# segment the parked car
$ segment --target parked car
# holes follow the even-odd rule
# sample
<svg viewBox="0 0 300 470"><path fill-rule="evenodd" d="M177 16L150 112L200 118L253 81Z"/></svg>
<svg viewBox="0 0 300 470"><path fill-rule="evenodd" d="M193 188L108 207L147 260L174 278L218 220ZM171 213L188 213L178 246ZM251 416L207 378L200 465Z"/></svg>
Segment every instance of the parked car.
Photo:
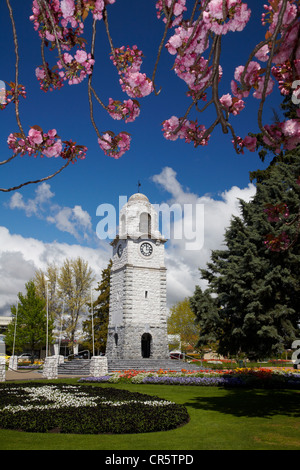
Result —
<svg viewBox="0 0 300 470"><path fill-rule="evenodd" d="M27 361L31 361L31 355L27 353L24 353L19 356L18 357L18 362Z"/></svg>

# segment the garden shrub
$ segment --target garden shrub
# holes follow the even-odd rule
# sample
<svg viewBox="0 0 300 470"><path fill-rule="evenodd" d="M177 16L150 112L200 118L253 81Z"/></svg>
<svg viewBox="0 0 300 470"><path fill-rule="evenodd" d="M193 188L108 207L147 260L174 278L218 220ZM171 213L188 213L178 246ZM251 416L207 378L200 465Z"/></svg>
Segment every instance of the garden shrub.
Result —
<svg viewBox="0 0 300 470"><path fill-rule="evenodd" d="M184 406L155 397L128 391L94 386L35 383L30 382L21 384L0 384L0 428L13 429L31 432L50 432L90 434L112 433L116 434L135 433L161 431L173 429L188 422L189 418L188 412Z"/></svg>

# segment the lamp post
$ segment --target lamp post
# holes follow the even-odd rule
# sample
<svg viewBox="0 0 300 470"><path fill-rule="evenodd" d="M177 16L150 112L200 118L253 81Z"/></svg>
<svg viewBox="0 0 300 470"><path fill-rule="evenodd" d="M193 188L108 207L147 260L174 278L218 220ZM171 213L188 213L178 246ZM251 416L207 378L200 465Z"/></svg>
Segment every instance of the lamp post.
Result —
<svg viewBox="0 0 300 470"><path fill-rule="evenodd" d="M46 287L47 285L46 292L46 359L48 356L48 332L49 314L49 304L48 297L49 291L48 284L50 281L46 279Z"/></svg>
<svg viewBox="0 0 300 470"><path fill-rule="evenodd" d="M13 355L12 353L13 357L15 353L15 344L16 332L17 324L18 308L18 304L17 302L16 311L15 323L14 328L14 333L13 348Z"/></svg>
<svg viewBox="0 0 300 470"><path fill-rule="evenodd" d="M91 289L91 307L92 323L92 342L93 352L93 356L95 355L94 344L94 329L93 312L93 302L92 287Z"/></svg>

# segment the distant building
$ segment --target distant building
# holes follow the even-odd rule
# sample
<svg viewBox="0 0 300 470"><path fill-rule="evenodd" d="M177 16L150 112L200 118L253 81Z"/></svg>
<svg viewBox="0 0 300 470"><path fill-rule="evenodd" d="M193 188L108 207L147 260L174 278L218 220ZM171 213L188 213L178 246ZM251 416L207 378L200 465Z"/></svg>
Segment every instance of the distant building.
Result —
<svg viewBox="0 0 300 470"><path fill-rule="evenodd" d="M12 317L6 316L0 316L0 356L2 356L6 354L5 335L5 331L8 325L11 321Z"/></svg>

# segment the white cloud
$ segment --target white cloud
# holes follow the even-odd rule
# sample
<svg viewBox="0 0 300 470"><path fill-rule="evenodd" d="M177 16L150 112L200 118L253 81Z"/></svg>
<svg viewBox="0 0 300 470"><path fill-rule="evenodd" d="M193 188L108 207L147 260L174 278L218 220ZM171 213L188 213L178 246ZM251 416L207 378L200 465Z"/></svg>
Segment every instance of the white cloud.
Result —
<svg viewBox="0 0 300 470"><path fill-rule="evenodd" d="M10 315L10 305L17 303L17 296L18 292L24 292L26 283L35 276L34 274L37 269L46 269L48 263L62 264L66 258L72 259L80 257L87 261L90 268L94 271L96 278L95 287L101 278L101 272L107 265L111 254L109 245L103 244L102 248L95 249L73 244L73 245L55 242L51 243L45 243L34 238L26 238L19 235L11 234L6 227L0 227L0 315Z"/></svg>
<svg viewBox="0 0 300 470"><path fill-rule="evenodd" d="M153 176L153 181L157 183L172 196L166 202L170 205L179 204L182 208L182 218L175 223L182 226L181 230L183 234L194 233L194 241L198 240L199 249L187 249L187 243L193 241L183 237L176 239L171 237L166 246L167 288L168 304L171 305L184 298L193 294L196 285L206 288L206 281L200 279L199 268L205 268L210 259L211 251L222 248L225 230L230 225L230 220L233 215L240 215L239 198L248 201L255 195L256 189L254 185L250 183L246 188L233 187L223 192L215 199L208 195L200 196L184 189L177 179L177 173L171 168L165 167L160 174ZM198 219L194 216L198 205ZM204 220L200 217L204 210Z"/></svg>
<svg viewBox="0 0 300 470"><path fill-rule="evenodd" d="M55 195L51 190L49 184L44 182L36 187L35 192L35 198L24 200L22 194L17 192L12 195L7 205L11 209L16 209L23 210L28 217L35 216L48 222L55 225L58 230L72 234L79 242L82 238L85 239L92 233L92 227L91 218L87 211L83 210L81 206L76 205L72 208L68 207L62 207L52 202Z"/></svg>
<svg viewBox="0 0 300 470"><path fill-rule="evenodd" d="M225 229L229 226L230 220L233 215L239 215L239 198L248 201L255 195L255 186L251 184L244 188L235 186L221 193L215 199L209 195L197 195L182 187L174 170L169 167L165 167L160 174L153 176L153 181L161 186L171 197L165 201L168 205L177 204L182 208L183 219L179 219L175 224L183 224L183 232L195 233L195 226L204 235L198 250L189 250L186 243L190 241L182 237L175 239L171 237L166 245L165 259L167 270L167 297L169 306L193 294L196 285L206 288L206 283L200 279L199 268L205 268L210 259L211 251L222 247ZM35 269L46 269L47 263L56 262L62 262L67 258L75 258L79 256L87 261L100 280L102 270L106 267L111 255L111 248L108 242L100 241L100 248L91 248L80 246L80 244L48 243L32 238L26 238L19 235L13 235L4 227L0 227L0 314L10 314L10 305L16 302L18 291L24 291L25 283L34 276ZM48 184L37 187L35 199L25 201L19 193L15 193L10 200L11 208L28 209L30 214L37 214L44 217L43 209L48 203L52 208L52 214L45 216L45 220L56 225L59 230L66 231L79 238L80 233L88 233L91 229L91 219L88 213L76 204L73 208L55 206L52 202L53 195ZM199 225L199 220L195 221L196 206L204 208L204 222ZM191 214L184 210L187 206L192 210Z"/></svg>

